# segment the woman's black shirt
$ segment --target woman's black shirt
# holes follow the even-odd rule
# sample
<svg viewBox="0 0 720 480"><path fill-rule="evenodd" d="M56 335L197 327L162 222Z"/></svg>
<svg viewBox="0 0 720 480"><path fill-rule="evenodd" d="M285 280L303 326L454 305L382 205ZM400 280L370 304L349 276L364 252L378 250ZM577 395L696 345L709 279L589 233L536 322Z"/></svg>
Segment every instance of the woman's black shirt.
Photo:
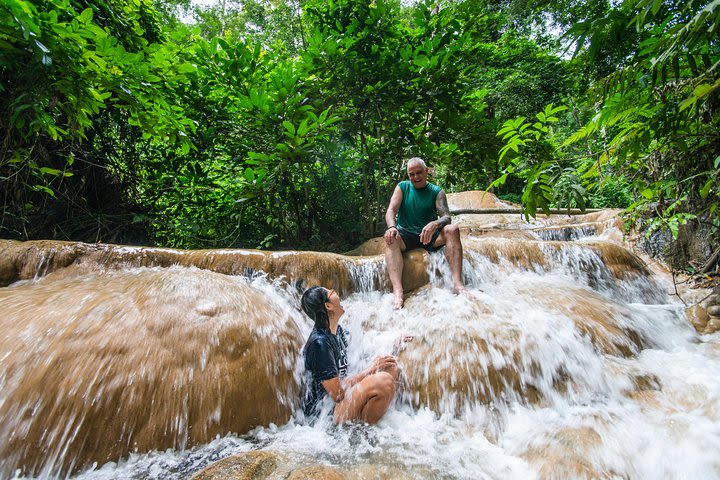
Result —
<svg viewBox="0 0 720 480"><path fill-rule="evenodd" d="M303 410L306 415L312 416L318 413L321 401L328 394L320 382L337 377L341 379L345 378L347 374L347 349L348 341L344 330L338 325L335 336L327 329L320 329L314 328L309 337L303 351L305 359L305 370L310 374L305 383L305 390L303 398Z"/></svg>

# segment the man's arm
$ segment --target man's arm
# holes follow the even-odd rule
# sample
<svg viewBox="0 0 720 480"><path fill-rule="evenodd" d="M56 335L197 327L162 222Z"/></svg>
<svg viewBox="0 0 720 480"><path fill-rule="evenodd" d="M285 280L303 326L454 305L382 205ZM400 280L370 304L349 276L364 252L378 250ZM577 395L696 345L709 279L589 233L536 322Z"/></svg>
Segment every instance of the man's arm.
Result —
<svg viewBox="0 0 720 480"><path fill-rule="evenodd" d="M447 202L447 198L443 189L437 195L435 204L438 215L438 228L442 228L447 225L451 224L451 219L449 207Z"/></svg>
<svg viewBox="0 0 720 480"><path fill-rule="evenodd" d="M391 245L399 235L396 226L396 217L402 203L403 197L403 193L399 186L396 186L390 200L388 208L385 216L387 228L384 237L387 245Z"/></svg>
<svg viewBox="0 0 720 480"><path fill-rule="evenodd" d="M432 237L437 229L441 229L452 222L445 192L441 189L436 198L435 207L439 217L438 219L430 222L424 227L420 234L420 241L424 244L428 244L432 239Z"/></svg>
<svg viewBox="0 0 720 480"><path fill-rule="evenodd" d="M385 215L386 223L388 228L395 226L396 221L396 217L402 203L403 196L402 191L399 186L396 186L390 200L388 208Z"/></svg>

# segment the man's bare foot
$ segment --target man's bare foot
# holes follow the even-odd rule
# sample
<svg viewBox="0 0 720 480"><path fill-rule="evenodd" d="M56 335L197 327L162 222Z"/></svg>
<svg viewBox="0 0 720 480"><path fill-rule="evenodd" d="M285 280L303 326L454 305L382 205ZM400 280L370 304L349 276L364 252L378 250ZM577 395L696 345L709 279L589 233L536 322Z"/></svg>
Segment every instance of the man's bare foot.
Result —
<svg viewBox="0 0 720 480"><path fill-rule="evenodd" d="M402 308L404 303L404 297L402 293L398 293L400 294L394 294L394 300L393 307L396 311Z"/></svg>
<svg viewBox="0 0 720 480"><path fill-rule="evenodd" d="M459 285L461 286L455 286L453 289L453 293L456 295L461 295L461 294L469 298L473 298L475 296L463 285Z"/></svg>

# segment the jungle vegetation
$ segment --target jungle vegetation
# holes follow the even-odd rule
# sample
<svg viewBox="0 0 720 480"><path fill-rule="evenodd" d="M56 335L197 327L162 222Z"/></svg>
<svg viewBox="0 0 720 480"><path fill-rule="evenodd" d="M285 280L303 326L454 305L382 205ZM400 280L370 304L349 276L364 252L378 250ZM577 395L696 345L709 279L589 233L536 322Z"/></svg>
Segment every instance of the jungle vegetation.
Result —
<svg viewBox="0 0 720 480"><path fill-rule="evenodd" d="M403 159L424 156L436 170L435 181L450 191L491 188L498 196L522 203L527 216L555 207L625 207L629 218L650 217L653 227L673 230L691 220L720 227L720 0L419 0L219 0L203 7L186 0L1 0L0 13L0 238L81 240L191 248L224 247L345 250L381 232L384 210L395 183L404 177Z"/></svg>

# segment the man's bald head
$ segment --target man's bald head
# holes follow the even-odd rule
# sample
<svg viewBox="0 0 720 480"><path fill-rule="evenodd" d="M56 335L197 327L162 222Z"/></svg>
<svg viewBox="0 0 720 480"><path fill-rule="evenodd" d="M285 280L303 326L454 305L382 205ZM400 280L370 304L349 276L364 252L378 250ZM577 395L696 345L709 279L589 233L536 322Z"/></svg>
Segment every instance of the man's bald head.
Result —
<svg viewBox="0 0 720 480"><path fill-rule="evenodd" d="M428 168L425 162L422 158L418 157L412 157L414 158L410 158L407 162L407 169L409 169L413 166L419 165L420 166L424 169Z"/></svg>
<svg viewBox="0 0 720 480"><path fill-rule="evenodd" d="M424 160L418 157L409 158L407 165L407 171L408 177L412 184L417 189L424 188L427 184L427 179L429 170Z"/></svg>

